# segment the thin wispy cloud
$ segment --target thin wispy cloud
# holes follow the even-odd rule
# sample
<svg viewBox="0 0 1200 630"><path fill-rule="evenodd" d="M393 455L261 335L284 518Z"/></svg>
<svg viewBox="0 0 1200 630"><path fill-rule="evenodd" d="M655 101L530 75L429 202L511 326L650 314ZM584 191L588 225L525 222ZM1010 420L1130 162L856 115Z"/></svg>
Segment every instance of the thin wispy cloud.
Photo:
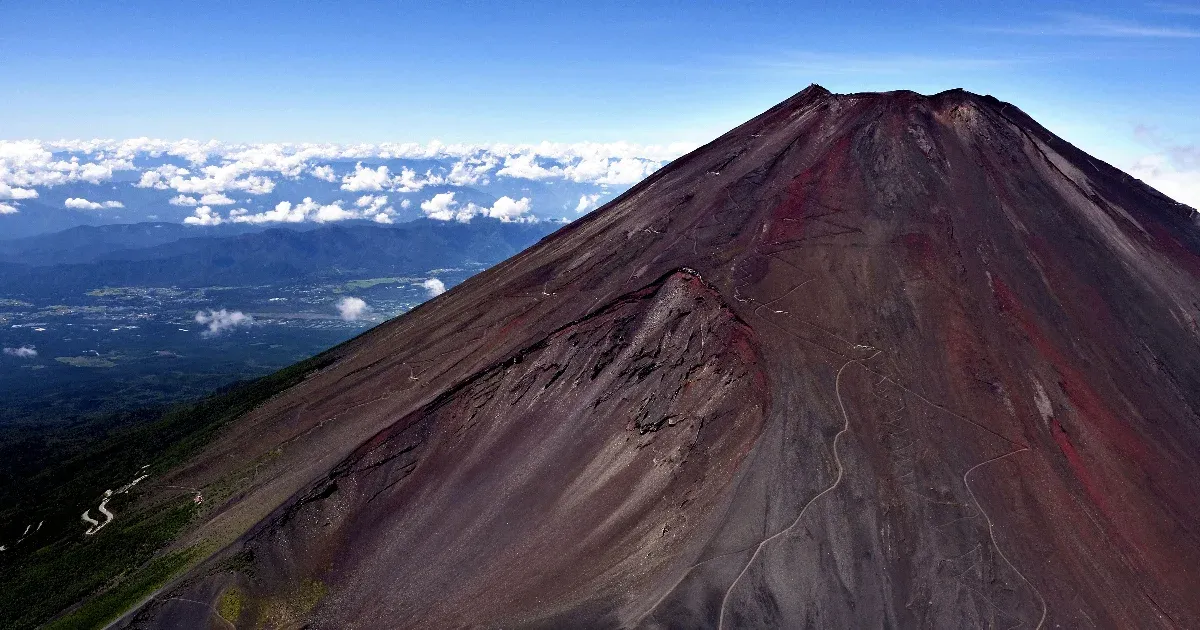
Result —
<svg viewBox="0 0 1200 630"><path fill-rule="evenodd" d="M1127 167L1127 171L1135 177L1143 181L1175 200L1195 208L1200 208L1200 169L1189 169L1181 165L1179 161L1162 153L1147 155L1137 160Z"/></svg>
<svg viewBox="0 0 1200 630"><path fill-rule="evenodd" d="M713 74L741 74L749 70L765 71L774 74L786 73L814 77L869 75L886 75L903 76L936 72L968 71L1007 67L1027 63L1033 60L1015 56L993 57L950 55L919 55L896 53L864 54L847 54L792 50L760 55L722 56L710 59L701 64L703 71Z"/></svg>
<svg viewBox="0 0 1200 630"><path fill-rule="evenodd" d="M1127 171L1175 200L1200 209L1200 144L1193 143L1183 144L1174 141L1151 125L1137 125L1134 129L1134 138L1150 148L1153 152L1143 156L1126 166Z"/></svg>
<svg viewBox="0 0 1200 630"><path fill-rule="evenodd" d="M36 358L38 354L34 346L28 345L18 347L5 347L2 352L6 355L14 357L27 359L32 358Z"/></svg>
<svg viewBox="0 0 1200 630"><path fill-rule="evenodd" d="M786 54L774 58L757 60L761 66L778 70L793 70L799 72L829 75L838 74L905 74L934 70L965 70L1009 66L1021 61L1009 58L903 55L850 55L805 52Z"/></svg>
<svg viewBox="0 0 1200 630"><path fill-rule="evenodd" d="M1149 6L1161 12L1170 14L1200 16L1200 5L1190 5L1167 3L1154 3Z"/></svg>
<svg viewBox="0 0 1200 630"><path fill-rule="evenodd" d="M1093 15L1072 13L1056 13L1049 15L1047 20L1038 24L1004 27L992 27L981 29L988 32L1022 35L1039 36L1092 37L1111 38L1171 38L1175 39L1200 38L1200 30L1192 28L1154 25Z"/></svg>
<svg viewBox="0 0 1200 630"><path fill-rule="evenodd" d="M1151 147L1157 152L1163 154L1178 168L1190 170L1200 171L1200 144L1195 143L1183 144L1174 141L1169 137L1164 135L1155 127L1142 124L1134 126L1134 136L1138 141Z"/></svg>

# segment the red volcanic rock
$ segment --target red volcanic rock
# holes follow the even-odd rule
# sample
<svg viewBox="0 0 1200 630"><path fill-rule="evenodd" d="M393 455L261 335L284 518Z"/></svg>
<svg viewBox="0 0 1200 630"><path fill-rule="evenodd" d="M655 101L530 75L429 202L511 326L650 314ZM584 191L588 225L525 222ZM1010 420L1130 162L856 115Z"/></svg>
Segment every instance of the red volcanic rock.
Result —
<svg viewBox="0 0 1200 630"><path fill-rule="evenodd" d="M491 270L334 351L337 361L245 417L176 477L194 488L218 483L240 467L255 466L254 482L222 506L196 537L246 534L151 602L131 623L150 627L217 627L206 608L238 589L240 626L333 628L1200 627L1200 230L1196 213L1054 136L1011 105L958 90L927 97L908 92L834 95L815 85L663 169L619 198Z"/></svg>

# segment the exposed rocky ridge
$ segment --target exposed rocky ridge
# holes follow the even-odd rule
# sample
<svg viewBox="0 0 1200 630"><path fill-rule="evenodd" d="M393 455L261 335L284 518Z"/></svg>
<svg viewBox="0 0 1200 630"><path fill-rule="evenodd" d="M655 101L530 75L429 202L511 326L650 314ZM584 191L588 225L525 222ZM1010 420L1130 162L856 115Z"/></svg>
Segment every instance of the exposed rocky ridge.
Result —
<svg viewBox="0 0 1200 630"><path fill-rule="evenodd" d="M198 486L216 482L238 463L261 461L251 484L196 536L254 530L142 612L134 625L194 628L208 623L188 601L215 602L232 587L248 596L239 624L329 627L709 627L1012 626L1200 627L1200 490L1200 232L1194 212L1061 141L1010 105L964 92L833 95L815 85L665 168L615 201L443 296L343 346L340 360L249 416L176 479ZM304 584L321 584L316 597L288 596Z"/></svg>
<svg viewBox="0 0 1200 630"><path fill-rule="evenodd" d="M329 626L341 626L350 610L359 625L473 625L531 620L519 602L535 598L544 602L535 618L567 613L597 592L618 596L629 582L644 578L646 566L663 565L689 544L698 525L711 518L714 503L757 436L767 403L753 335L695 276L677 273L558 332L470 379L371 439L253 538L248 548L281 574L258 573L257 580L285 589L304 578L337 571L369 585L386 579L409 594L380 601L369 588L352 587L338 594ZM535 572L522 572L525 560L555 547L565 551ZM510 575L503 593L492 590L495 574Z"/></svg>

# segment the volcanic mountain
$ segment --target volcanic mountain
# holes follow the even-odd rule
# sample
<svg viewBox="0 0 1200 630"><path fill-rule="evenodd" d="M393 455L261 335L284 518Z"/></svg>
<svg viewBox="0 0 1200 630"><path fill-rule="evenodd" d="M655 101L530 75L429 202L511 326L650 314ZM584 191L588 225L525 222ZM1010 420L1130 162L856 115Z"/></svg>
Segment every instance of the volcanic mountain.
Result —
<svg viewBox="0 0 1200 630"><path fill-rule="evenodd" d="M331 352L320 369L228 427L200 456L159 483L208 490L242 479L184 544L233 540L123 621L137 627L500 628L1200 627L1200 223L1195 212L1058 138L1010 104L958 90L927 96L904 92L836 95L814 85L656 173L619 198L461 286Z"/></svg>

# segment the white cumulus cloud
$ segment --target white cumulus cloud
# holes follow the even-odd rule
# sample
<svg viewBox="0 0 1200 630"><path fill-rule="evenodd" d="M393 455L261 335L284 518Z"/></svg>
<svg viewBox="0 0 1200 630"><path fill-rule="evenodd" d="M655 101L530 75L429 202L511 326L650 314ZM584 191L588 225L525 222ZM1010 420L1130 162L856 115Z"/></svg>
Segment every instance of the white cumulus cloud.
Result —
<svg viewBox="0 0 1200 630"><path fill-rule="evenodd" d="M378 215L382 214L390 220L391 207L375 207L369 203L366 207L354 208L344 207L340 200L325 205L307 196L303 201L294 204L288 201L279 202L272 210L252 214L244 209L230 211L227 221L234 223L265 224L270 223L299 223L310 221L321 223L341 221L351 219L369 219L381 222Z"/></svg>
<svg viewBox="0 0 1200 630"><path fill-rule="evenodd" d="M432 219L447 221L456 218L456 210L453 208L459 204L454 200L455 192L447 192L437 194L420 204L420 208L425 215Z"/></svg>
<svg viewBox="0 0 1200 630"><path fill-rule="evenodd" d="M254 321L252 317L240 311L229 311L225 309L217 310L201 311L196 313L194 320L208 329L202 332L202 336L216 336L235 328L253 325Z"/></svg>
<svg viewBox="0 0 1200 630"><path fill-rule="evenodd" d="M225 222L219 213L215 212L208 206L202 206L197 208L193 211L193 215L185 218L184 223L188 225L209 226L219 225Z"/></svg>
<svg viewBox="0 0 1200 630"><path fill-rule="evenodd" d="M174 190L180 193L202 195L220 193L230 190L242 191L254 195L268 194L274 190L275 182L266 176L249 174L255 169L252 164L235 162L221 165L212 165L200 167L197 175L187 169L169 164L156 167L143 172L136 186L161 190Z"/></svg>
<svg viewBox="0 0 1200 630"><path fill-rule="evenodd" d="M368 168L360 166L340 180L351 191L403 190L411 192L429 185L445 183L462 186L486 184L492 175L531 179L559 178L596 183L631 183L694 147L688 144L642 145L627 143L548 143L517 145L497 144L390 143L345 145L304 143L245 144L187 140L172 141L144 138L124 140L66 140L49 143L37 141L0 141L0 181L12 187L52 186L77 181L96 183L110 180L116 170L141 170L138 186L191 194L205 194L237 190L259 195L274 189L271 173L291 180L305 175L330 182L340 181L331 161L405 159L454 161L451 166L421 175L403 167L398 175L385 167ZM133 166L134 157L180 157L190 165L165 164L142 170Z"/></svg>
<svg viewBox="0 0 1200 630"><path fill-rule="evenodd" d="M593 156L584 159L564 169L564 174L573 181L606 185L630 185L635 184L654 172L661 166L660 162L634 157L624 157L617 159L610 159Z"/></svg>
<svg viewBox="0 0 1200 630"><path fill-rule="evenodd" d="M0 202L0 215L15 214L19 212L18 208L11 204Z"/></svg>
<svg viewBox="0 0 1200 630"><path fill-rule="evenodd" d="M54 153L53 146L34 140L0 141L0 182L11 189L24 189L10 198L32 198L31 188L39 186L53 186L75 182L85 182L96 184L111 179L115 170L135 170L130 160L124 157L97 154L94 161L76 156L65 157Z"/></svg>
<svg viewBox="0 0 1200 630"><path fill-rule="evenodd" d="M515 200L507 196L502 196L495 202L491 208L481 209L480 214L506 222L516 221L527 215L531 207L531 200L526 197L519 200Z"/></svg>
<svg viewBox="0 0 1200 630"><path fill-rule="evenodd" d="M359 162L355 167L354 173L343 176L341 188L348 191L358 192L365 191L378 191L390 189L392 178L386 165L380 166L376 169L365 168Z"/></svg>
<svg viewBox="0 0 1200 630"><path fill-rule="evenodd" d="M38 354L34 346L30 345L24 345L26 346L14 347L6 347L2 350L5 355L12 356L18 358L34 358L38 356Z"/></svg>
<svg viewBox="0 0 1200 630"><path fill-rule="evenodd" d="M342 298L336 305L336 307L342 320L350 322L357 321L370 313L370 309L366 302L360 298L347 296Z"/></svg>
<svg viewBox="0 0 1200 630"><path fill-rule="evenodd" d="M364 195L355 201L355 206L360 209L356 212L364 218L369 218L376 223L385 224L393 224L394 209L388 205L388 197L385 195Z"/></svg>
<svg viewBox="0 0 1200 630"><path fill-rule="evenodd" d="M64 203L65 208L88 210L111 209L124 208L124 204L118 201L93 202L83 198L67 198Z"/></svg>
<svg viewBox="0 0 1200 630"><path fill-rule="evenodd" d="M387 204L388 198L386 195L380 195L376 196L372 195L365 195L358 198L355 202L355 206L361 208L366 208L374 210L380 209Z"/></svg>
<svg viewBox="0 0 1200 630"><path fill-rule="evenodd" d="M205 194L199 199L199 204L210 206L219 205L231 205L235 203L235 200L221 193L211 193Z"/></svg>
<svg viewBox="0 0 1200 630"><path fill-rule="evenodd" d="M307 198L300 204L293 204L287 201L280 202L271 210L255 214L251 214L231 212L229 220L236 223L248 223L255 224L284 222L285 223L300 223L306 219L306 211L308 204L312 202L311 198Z"/></svg>
<svg viewBox="0 0 1200 630"><path fill-rule="evenodd" d="M487 153L455 162L446 178L447 183L459 186L471 186L490 183L488 174L499 162L499 157Z"/></svg>
<svg viewBox="0 0 1200 630"><path fill-rule="evenodd" d="M353 210L342 209L341 202L335 202L331 204L317 204L315 210L311 215L314 220L319 223L343 221L349 219L361 218L361 213Z"/></svg>
<svg viewBox="0 0 1200 630"><path fill-rule="evenodd" d="M558 167L547 168L537 163L537 156L533 152L507 156L504 161L504 166L498 171L498 175L515 178L538 180L553 178L562 176L563 170Z"/></svg>
<svg viewBox="0 0 1200 630"><path fill-rule="evenodd" d="M337 176L331 165L321 165L313 167L310 171L313 177L331 183L338 181Z"/></svg>
<svg viewBox="0 0 1200 630"><path fill-rule="evenodd" d="M429 171L423 176L418 175L414 170L404 167L399 175L394 178L391 184L391 190L405 193L412 192L416 192L427 186L439 185L445 182L444 178Z"/></svg>
<svg viewBox="0 0 1200 630"><path fill-rule="evenodd" d="M581 213L595 209L599 205L600 194L582 194L575 210L577 213Z"/></svg>
<svg viewBox="0 0 1200 630"><path fill-rule="evenodd" d="M504 196L496 200L491 207L485 207L470 203L461 206L454 198L455 192L438 193L419 206L427 218L445 221L455 220L461 222L469 222L476 216L490 217L506 222L523 221L530 220L531 199L525 197L517 200Z"/></svg>
<svg viewBox="0 0 1200 630"><path fill-rule="evenodd" d="M430 297L436 297L446 292L446 286L442 280L435 278L429 278L421 283L421 286L427 290Z"/></svg>
<svg viewBox="0 0 1200 630"><path fill-rule="evenodd" d="M134 186L165 192L161 200L188 208L233 206L247 195L274 194L278 181L303 179L327 182L354 193L415 193L432 186L494 186L499 179L561 180L600 186L622 186L634 183L693 147L686 145L638 145L629 143L447 144L441 142L358 144L303 143L246 144L211 141L150 139L145 137L122 140L0 141L0 200L10 215L20 207L13 202L47 195L42 188L82 182L97 184L112 181L117 171L132 171ZM447 220L468 220L474 216L492 216L510 220L527 218L520 198L484 208L459 203L431 211ZM371 208L324 202L305 214L304 221L354 218L387 222L396 218L388 205ZM269 222L274 215L293 215L254 203L249 211L236 214L245 222ZM78 208L99 209L89 199L104 193L76 193ZM394 199L395 208L406 208L420 200ZM421 166L396 165L396 160L420 160ZM233 211L221 219L234 220ZM151 159L154 166L140 165Z"/></svg>
<svg viewBox="0 0 1200 630"><path fill-rule="evenodd" d="M0 200L16 200L37 198L39 195L36 190L23 188L13 187L0 180Z"/></svg>

